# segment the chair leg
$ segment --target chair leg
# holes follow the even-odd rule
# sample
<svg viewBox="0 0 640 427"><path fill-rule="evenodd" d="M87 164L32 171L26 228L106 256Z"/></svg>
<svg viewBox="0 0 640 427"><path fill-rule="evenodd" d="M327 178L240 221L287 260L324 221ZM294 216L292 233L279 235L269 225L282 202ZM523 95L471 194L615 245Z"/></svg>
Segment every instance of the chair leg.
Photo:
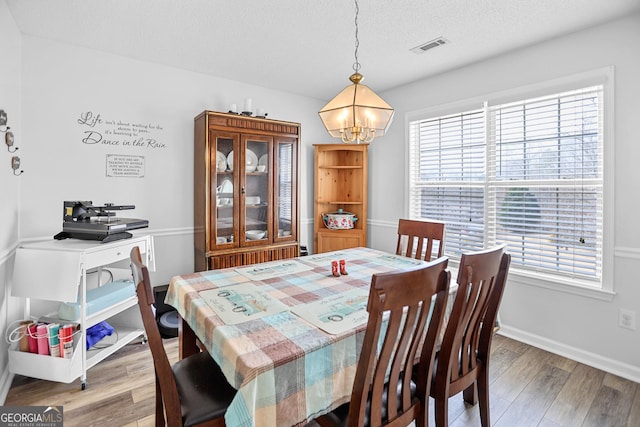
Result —
<svg viewBox="0 0 640 427"><path fill-rule="evenodd" d="M484 371L479 377L477 381L478 396L479 402L479 406L481 422L482 427L490 427L490 413L489 390L489 383L488 372Z"/></svg>
<svg viewBox="0 0 640 427"><path fill-rule="evenodd" d="M436 427L448 427L448 397L434 397L435 417L435 423Z"/></svg>
<svg viewBox="0 0 640 427"><path fill-rule="evenodd" d="M159 381L156 374L156 395L155 404L156 408L155 415L155 423L156 427L164 427L165 425L164 413L164 409L162 397Z"/></svg>
<svg viewBox="0 0 640 427"><path fill-rule="evenodd" d="M463 391L463 397L464 401L472 405L476 405L478 402L477 379L476 381L464 390Z"/></svg>
<svg viewBox="0 0 640 427"><path fill-rule="evenodd" d="M422 409L421 414L417 416L416 421L414 424L415 427L429 427L429 407L430 399L428 394L426 400L426 401L422 403Z"/></svg>

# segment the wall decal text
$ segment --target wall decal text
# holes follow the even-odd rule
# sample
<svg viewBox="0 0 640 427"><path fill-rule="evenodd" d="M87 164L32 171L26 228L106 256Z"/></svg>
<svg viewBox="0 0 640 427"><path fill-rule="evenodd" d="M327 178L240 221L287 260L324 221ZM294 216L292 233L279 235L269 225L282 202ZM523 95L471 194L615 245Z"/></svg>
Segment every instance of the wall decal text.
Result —
<svg viewBox="0 0 640 427"><path fill-rule="evenodd" d="M86 111L81 113L76 122L83 128L82 143L89 145L107 145L113 147L124 147L136 149L163 149L167 148L166 144L158 140L158 134L164 130L162 126L158 124L146 122L135 122L128 120L120 120L103 118L100 113L96 113L91 111Z"/></svg>

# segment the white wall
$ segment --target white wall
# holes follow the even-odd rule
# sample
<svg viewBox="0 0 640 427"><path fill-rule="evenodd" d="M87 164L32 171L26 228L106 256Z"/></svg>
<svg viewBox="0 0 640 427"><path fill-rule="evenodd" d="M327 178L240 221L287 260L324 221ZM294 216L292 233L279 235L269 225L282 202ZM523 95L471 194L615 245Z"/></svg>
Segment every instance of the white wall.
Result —
<svg viewBox="0 0 640 427"><path fill-rule="evenodd" d="M318 142L316 135L325 136L316 112L322 106L320 101L246 84L144 62L37 38L25 36L22 40L23 46L22 98L25 115L21 217L23 239L50 238L61 230L63 200L91 200L99 206L107 202L136 205L136 210L117 213L122 217L138 217L148 219L151 225L148 231L155 235L160 258L154 280L166 283L172 275L193 270L192 237L193 215L193 118L205 109L225 111L232 102L242 106L244 98L251 97L255 107L264 107L271 118L302 123L302 188L308 188L312 179L312 143ZM144 178L106 177L105 166L107 154L139 155L145 158ZM108 135L105 131L118 129L106 123L113 120L133 124L147 124L155 127L142 135L144 146L125 146L124 142L137 140L136 136ZM103 140L120 140L120 145L88 144L82 140L92 131L100 131ZM88 112L103 121L92 127L78 122ZM311 214L312 204L303 190L302 219ZM302 227L302 242L311 241L306 227ZM146 146L146 138L153 138L161 148Z"/></svg>
<svg viewBox="0 0 640 427"><path fill-rule="evenodd" d="M13 255L19 240L19 206L21 182L21 177L13 176L13 171L10 167L12 155L22 156L22 148L16 153L9 153L4 142L5 134L0 132L0 288L0 330L3 335L10 323L17 316L18 308L10 301L8 285L12 276ZM20 41L20 34L4 0L0 0L0 39L2 43L0 74L0 109L5 110L8 116L8 124L15 135L15 142L14 147L22 147L24 142L21 115L20 84L21 64ZM8 373L6 369L8 356L5 345L0 343L0 402L4 401L7 390L7 383Z"/></svg>
<svg viewBox="0 0 640 427"><path fill-rule="evenodd" d="M504 333L640 381L640 331L618 328L618 309L623 308L634 310L640 315L640 283L636 275L640 259L640 229L637 225L637 212L640 208L639 175L637 164L640 154L636 125L640 116L640 54L640 13L627 18L524 49L380 94L396 109L396 120L387 136L373 143L370 153L371 220L369 245L378 249L393 250L397 218L404 215L407 202L403 188L406 176L387 172L404 168L406 155L405 114L409 112L468 99L613 65L615 69L615 122L614 126L615 176L614 261L613 272L615 296L611 302L525 285L511 278L506 289L501 312Z"/></svg>

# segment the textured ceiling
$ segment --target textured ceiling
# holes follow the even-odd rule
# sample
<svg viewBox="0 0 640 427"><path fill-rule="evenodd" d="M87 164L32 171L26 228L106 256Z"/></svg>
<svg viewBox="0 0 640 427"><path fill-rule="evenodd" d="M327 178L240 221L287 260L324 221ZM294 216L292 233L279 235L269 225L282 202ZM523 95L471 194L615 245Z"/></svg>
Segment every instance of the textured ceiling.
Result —
<svg viewBox="0 0 640 427"><path fill-rule="evenodd" d="M351 0L6 0L22 33L147 61L327 100L347 85L354 61L355 6ZM640 10L639 0L359 0L359 58L366 85L379 92L508 51L572 32ZM436 37L444 37L450 43L419 55L409 50Z"/></svg>

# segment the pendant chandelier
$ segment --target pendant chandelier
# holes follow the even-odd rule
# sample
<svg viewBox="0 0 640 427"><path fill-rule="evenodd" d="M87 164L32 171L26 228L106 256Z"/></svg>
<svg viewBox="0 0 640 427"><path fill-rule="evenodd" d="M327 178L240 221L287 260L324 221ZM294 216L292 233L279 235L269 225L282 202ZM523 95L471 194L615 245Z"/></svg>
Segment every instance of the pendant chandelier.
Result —
<svg viewBox="0 0 640 427"><path fill-rule="evenodd" d="M358 60L359 41L358 36L358 16L359 10L358 1L355 0L355 61L353 68L355 72L348 79L353 83L344 89L323 107L319 112L320 117L329 134L333 137L339 138L346 143L368 143L378 136L383 136L386 132L392 121L395 110L366 85L362 84L363 76L359 72L361 66Z"/></svg>

